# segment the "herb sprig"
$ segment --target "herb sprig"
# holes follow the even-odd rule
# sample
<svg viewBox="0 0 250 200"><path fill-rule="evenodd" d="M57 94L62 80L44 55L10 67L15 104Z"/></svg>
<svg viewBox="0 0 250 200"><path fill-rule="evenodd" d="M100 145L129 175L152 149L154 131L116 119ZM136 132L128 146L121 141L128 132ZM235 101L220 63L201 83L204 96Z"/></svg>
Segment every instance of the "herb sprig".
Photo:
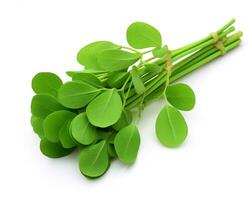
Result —
<svg viewBox="0 0 250 200"><path fill-rule="evenodd" d="M85 67L83 71L68 71L67 73L71 80L65 83L55 74L48 72L42 72L35 75L32 81L32 88L36 95L32 98L31 107L31 122L34 132L41 138L40 149L43 154L51 158L66 156L76 149L80 149L79 167L81 172L84 176L94 178L102 176L109 168L111 160L117 158L125 164L132 165L136 160L140 144L140 135L136 124L145 105L149 102L163 96L165 103L156 120L155 132L160 143L168 147L176 147L182 144L188 135L188 127L180 111L187 111L192 110L195 104L195 95L192 89L186 84L173 82L206 64L238 46L241 41L242 31L235 32L235 28L231 25L236 21L231 19L226 25L204 38L180 48L171 50L166 44L162 44L162 38L160 32L151 25L141 22L135 22L128 27L126 35L129 46L118 45L108 41L98 41L81 48L77 55L78 62Z"/></svg>

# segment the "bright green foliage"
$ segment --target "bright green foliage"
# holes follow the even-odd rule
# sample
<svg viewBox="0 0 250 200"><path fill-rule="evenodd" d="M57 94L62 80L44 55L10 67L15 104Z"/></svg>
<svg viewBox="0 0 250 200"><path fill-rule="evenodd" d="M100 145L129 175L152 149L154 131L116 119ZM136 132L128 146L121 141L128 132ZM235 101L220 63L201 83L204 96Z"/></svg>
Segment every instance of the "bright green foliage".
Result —
<svg viewBox="0 0 250 200"><path fill-rule="evenodd" d="M69 77L73 78L74 75L79 74L83 74L90 73L94 75L102 73L105 73L105 71L97 71L89 69L84 69L86 70L74 71L67 71L66 73Z"/></svg>
<svg viewBox="0 0 250 200"><path fill-rule="evenodd" d="M158 65L154 63L151 63L143 65L145 66L145 72L150 73L155 73L153 74L160 73L162 71L163 67Z"/></svg>
<svg viewBox="0 0 250 200"><path fill-rule="evenodd" d="M86 113L82 113L78 115L72 120L71 127L71 133L73 138L79 143L84 145L88 145L94 142L98 137L98 135L96 127L92 126L88 120Z"/></svg>
<svg viewBox="0 0 250 200"><path fill-rule="evenodd" d="M130 110L125 110L125 108L122 112L122 113L118 121L113 125L112 126L115 130L119 130L130 124L131 124L132 120L132 114Z"/></svg>
<svg viewBox="0 0 250 200"><path fill-rule="evenodd" d="M108 72L117 71L126 70L126 69L140 59L141 55L137 53L131 53L127 51L125 51L118 49L114 49L116 50L108 50L104 51L98 55L98 59L99 63L105 71L110 71Z"/></svg>
<svg viewBox="0 0 250 200"><path fill-rule="evenodd" d="M124 83L127 79L129 75L129 73L125 72L116 72L118 71L109 73L107 83L109 87L114 88L120 88L122 87Z"/></svg>
<svg viewBox="0 0 250 200"><path fill-rule="evenodd" d="M102 88L102 84L100 80L94 75L90 73L77 73L79 74L75 74L72 76L72 80L75 81L80 81L86 84L88 84L94 87L98 88Z"/></svg>
<svg viewBox="0 0 250 200"><path fill-rule="evenodd" d="M137 94L141 94L144 93L145 89L145 87L141 78L140 77L136 68L133 68L131 71L132 80L135 90Z"/></svg>
<svg viewBox="0 0 250 200"><path fill-rule="evenodd" d="M111 89L106 91L101 94L88 104L86 111L87 115L88 118L91 124L98 127L107 127L112 125L116 123L119 119L121 115L123 107L122 106L122 101L118 93L115 89Z"/></svg>
<svg viewBox="0 0 250 200"><path fill-rule="evenodd" d="M62 84L62 82L60 78L55 74L48 72L40 72L33 77L32 82L32 87L33 91L37 94L48 94L56 97L57 95L58 90Z"/></svg>
<svg viewBox="0 0 250 200"><path fill-rule="evenodd" d="M103 70L99 64L98 62L97 55L101 53L102 51L110 49L116 49L120 47L116 45L111 42L107 41L96 41L98 42L94 42L84 47L79 51L77 55L77 59L79 63L85 66L85 69L90 69L96 71L101 71Z"/></svg>
<svg viewBox="0 0 250 200"><path fill-rule="evenodd" d="M208 36L195 42L179 48L168 49L167 45L163 46L161 35L157 29L143 22L136 22L127 27L127 40L131 47L120 45L107 41L98 41L85 46L78 52L77 59L80 64L85 66L83 71L68 71L67 75L73 80L64 84L57 75L47 72L38 73L32 80L32 87L36 95L32 98L31 107L31 124L34 131L41 138L40 147L41 151L46 157L56 158L68 155L76 148L80 149L79 167L82 174L87 177L92 178L100 177L108 170L111 160L117 158L122 162L128 165L133 164L136 160L140 144L140 135L135 123L140 117L142 111L148 102L164 96L166 104L157 117L155 131L160 143L168 147L176 147L183 143L189 132L185 121L179 110L189 111L195 106L195 95L191 88L184 84L170 85L175 81L196 69L220 56L224 52L218 51L213 36ZM229 51L239 45L241 41L242 32L231 33L235 30L232 25L234 20L230 22L217 31L218 39L223 45L225 52ZM136 111L134 120L131 111ZM172 73L168 73L170 64Z"/></svg>
<svg viewBox="0 0 250 200"><path fill-rule="evenodd" d="M162 40L160 32L152 26L148 24L141 22L135 22L130 25L127 30L127 40L130 46L134 47L132 48L141 49L151 47L161 47L162 43Z"/></svg>
<svg viewBox="0 0 250 200"><path fill-rule="evenodd" d="M71 148L76 146L76 142L73 139L71 135L70 129L71 121L73 119L71 119L63 125L60 130L59 135L59 140L64 148Z"/></svg>
<svg viewBox="0 0 250 200"><path fill-rule="evenodd" d="M175 107L180 110L189 111L187 110L192 110L195 104L195 95L192 89L187 85L182 83L177 83L179 84L174 84L167 87L165 95L169 103Z"/></svg>
<svg viewBox="0 0 250 200"><path fill-rule="evenodd" d="M59 104L55 97L49 95L43 94L38 94L40 95L36 95L32 98L31 107L31 113L37 117L40 118L44 118L51 113L59 110L63 110L66 108Z"/></svg>
<svg viewBox="0 0 250 200"><path fill-rule="evenodd" d="M86 73L85 70L81 70L79 71L66 71L66 74L70 77L72 78L75 74L79 74Z"/></svg>
<svg viewBox="0 0 250 200"><path fill-rule="evenodd" d="M53 143L44 138L40 142L40 149L43 154L48 157L53 158L58 158L63 157L71 153L74 149L75 148L69 148L67 149L62 147L61 143Z"/></svg>
<svg viewBox="0 0 250 200"><path fill-rule="evenodd" d="M74 109L81 108L88 104L91 100L101 92L101 90L88 84L81 82L71 81L62 85L58 92L58 99L60 103L66 107Z"/></svg>
<svg viewBox="0 0 250 200"><path fill-rule="evenodd" d="M126 164L133 164L136 159L138 152L140 144L140 137L139 132L137 128L134 124L130 124L130 125L125 127L118 132L115 138L114 143L115 149L117 153L119 160Z"/></svg>
<svg viewBox="0 0 250 200"><path fill-rule="evenodd" d="M57 111L52 113L46 117L43 123L44 134L46 139L47 139L51 142L58 142L60 141L65 148L70 148L76 145L70 136L69 128L69 124L76 115L76 114L69 111L61 110L63 111Z"/></svg>
<svg viewBox="0 0 250 200"><path fill-rule="evenodd" d="M98 143L94 145L92 145L81 150L79 163L79 167L82 174L88 177L96 178L104 174L107 170L109 166L109 162L108 149L107 142L104 140L103 140Z"/></svg>
<svg viewBox="0 0 250 200"><path fill-rule="evenodd" d="M34 132L37 133L40 138L43 138L44 134L43 127L43 119L41 118L35 117L37 116L32 115L31 120L31 124Z"/></svg>
<svg viewBox="0 0 250 200"><path fill-rule="evenodd" d="M162 47L156 47L152 52L155 57L160 57L158 58L164 57L167 53L171 53L169 50L167 45L166 45Z"/></svg>
<svg viewBox="0 0 250 200"><path fill-rule="evenodd" d="M166 105L161 111L158 116L156 122L156 134L160 142L164 145L168 147L175 147L181 144L185 139L187 135L188 131L188 129L185 121L183 117L180 112L173 107L171 106Z"/></svg>

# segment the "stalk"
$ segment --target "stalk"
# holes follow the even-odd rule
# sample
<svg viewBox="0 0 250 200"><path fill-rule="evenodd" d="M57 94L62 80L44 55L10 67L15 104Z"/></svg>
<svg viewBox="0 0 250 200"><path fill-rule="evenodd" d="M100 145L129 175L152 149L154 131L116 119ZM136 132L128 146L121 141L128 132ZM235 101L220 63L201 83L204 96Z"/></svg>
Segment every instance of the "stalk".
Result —
<svg viewBox="0 0 250 200"><path fill-rule="evenodd" d="M203 44L197 44L204 47L189 56L181 61L177 63L173 66L173 72L170 77L170 83L171 83L179 79L193 71L210 62L221 56L222 52L217 48L206 41L205 42L205 46L203 42ZM126 102L126 108L131 109L137 107L141 102L144 99L158 88L162 86L166 83L167 77L165 70L155 75L154 74L154 78L146 75L144 81L146 82L145 86L147 87L142 100L142 95L136 95L134 88L131 88L130 93ZM239 45L241 41L240 38L242 36L242 32L237 32L229 37L225 38L223 42L226 52L230 51ZM161 66L165 64L165 60L159 60L155 62L157 63L161 62ZM188 48L187 52L190 52L190 48ZM225 37L224 33L222 37Z"/></svg>

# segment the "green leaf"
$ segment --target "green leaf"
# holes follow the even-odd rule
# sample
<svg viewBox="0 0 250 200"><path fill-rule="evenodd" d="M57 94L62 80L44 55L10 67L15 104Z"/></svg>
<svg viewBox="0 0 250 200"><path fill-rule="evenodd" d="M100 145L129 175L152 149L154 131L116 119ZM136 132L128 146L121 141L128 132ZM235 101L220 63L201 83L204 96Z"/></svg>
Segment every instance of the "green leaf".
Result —
<svg viewBox="0 0 250 200"><path fill-rule="evenodd" d="M82 174L88 177L96 178L104 174L107 170L109 166L109 160L108 153L107 144L105 140L103 140L98 143L94 145L92 145L86 148L82 149L81 153L80 154L79 167Z"/></svg>
<svg viewBox="0 0 250 200"><path fill-rule="evenodd" d="M139 132L135 125L134 124L130 124L130 125L125 127L118 132L115 138L114 143L115 149L119 159L120 160L124 163L127 164L133 164L136 159L138 152L140 144L140 137Z"/></svg>
<svg viewBox="0 0 250 200"><path fill-rule="evenodd" d="M59 140L64 148L71 148L76 146L76 143L72 137L70 130L71 120L73 119L71 119L63 125L60 129L59 136Z"/></svg>
<svg viewBox="0 0 250 200"><path fill-rule="evenodd" d="M112 126L115 130L119 130L130 124L131 124L132 120L132 114L130 110L125 110L125 108L122 112L122 113L118 121L113 125Z"/></svg>
<svg viewBox="0 0 250 200"><path fill-rule="evenodd" d="M136 53L136 54L125 51L118 49L114 49L116 50L108 50L104 51L98 55L98 60L103 69L110 72L114 71L118 71L125 70L130 66L136 62L140 59L141 55Z"/></svg>
<svg viewBox="0 0 250 200"><path fill-rule="evenodd" d="M85 70L81 70L79 71L67 71L66 73L68 76L72 78L75 74L79 74L86 73Z"/></svg>
<svg viewBox="0 0 250 200"><path fill-rule="evenodd" d="M52 96L44 94L37 94L39 95L35 95L32 99L31 106L31 113L37 117L40 118L44 118L51 113L59 110L63 110L66 109L66 108L62 106L62 105L58 103L56 99Z"/></svg>
<svg viewBox="0 0 250 200"><path fill-rule="evenodd" d="M165 106L161 111L158 116L156 122L156 134L160 142L164 145L168 147L175 147L181 144L185 139L187 135L188 131L188 129L185 121L183 117L179 111L173 107L171 106Z"/></svg>
<svg viewBox="0 0 250 200"><path fill-rule="evenodd" d="M96 41L98 42L94 42L84 47L79 51L77 55L77 59L80 64L85 66L85 69L90 69L96 71L102 71L102 69L98 62L97 57L98 54L105 50L112 49L116 49L121 48L111 42L107 41Z"/></svg>
<svg viewBox="0 0 250 200"><path fill-rule="evenodd" d="M37 133L40 138L43 138L44 137L43 124L43 119L41 118L35 117L37 116L32 115L31 120L31 124L34 132Z"/></svg>
<svg viewBox="0 0 250 200"><path fill-rule="evenodd" d="M73 78L72 77L77 74L82 74L89 73L90 75L90 73L95 75L100 74L107 73L104 71L97 71L89 69L88 70L84 69L86 70L74 71L67 71L66 73L69 77Z"/></svg>
<svg viewBox="0 0 250 200"><path fill-rule="evenodd" d="M71 153L75 148L66 149L62 147L63 146L59 143L53 143L44 138L40 142L40 149L42 153L46 156L50 158L56 158L63 157Z"/></svg>
<svg viewBox="0 0 250 200"><path fill-rule="evenodd" d="M160 32L157 29L150 25L142 22L135 22L130 25L127 30L127 40L130 46L137 49L141 49L151 47L161 47L162 43L162 40Z"/></svg>
<svg viewBox="0 0 250 200"><path fill-rule="evenodd" d="M153 56L160 58L165 56L169 51L168 46L166 45L162 47L156 47L152 52Z"/></svg>
<svg viewBox="0 0 250 200"><path fill-rule="evenodd" d="M79 143L84 145L88 145L92 143L97 139L98 135L96 127L92 126L88 120L86 113L82 113L78 115L72 120L71 127L71 129L72 137Z"/></svg>
<svg viewBox="0 0 250 200"><path fill-rule="evenodd" d="M122 87L124 83L127 79L129 75L129 73L127 72L119 72L115 71L117 72L112 72L108 74L108 78L107 82L108 86L112 88L116 88L118 89Z"/></svg>
<svg viewBox="0 0 250 200"><path fill-rule="evenodd" d="M163 69L163 67L154 63L149 63L144 65L145 67L145 72L149 73L153 73L156 74L162 71Z"/></svg>
<svg viewBox="0 0 250 200"><path fill-rule="evenodd" d="M132 80L136 93L139 94L139 95L144 93L145 91L145 87L140 77L136 68L133 68L131 71Z"/></svg>
<svg viewBox="0 0 250 200"><path fill-rule="evenodd" d="M106 91L101 94L88 104L86 111L87 115L88 118L91 124L98 127L107 127L112 125L116 123L119 119L121 115L123 107L122 106L122 101L118 93L115 89L111 89Z"/></svg>
<svg viewBox="0 0 250 200"><path fill-rule="evenodd" d="M58 93L58 99L61 104L69 108L75 109L84 107L85 106L96 96L100 93L101 89L99 89L88 84L82 82L70 81L61 86Z"/></svg>
<svg viewBox="0 0 250 200"><path fill-rule="evenodd" d="M73 81L80 81L82 82L90 85L97 88L101 88L103 87L101 81L94 75L90 73L80 73L78 74L74 74L72 78Z"/></svg>
<svg viewBox="0 0 250 200"><path fill-rule="evenodd" d="M195 104L195 95L193 91L188 85L180 83L172 85L171 85L167 87L165 95L170 104L180 110L188 111L193 109L193 108Z"/></svg>
<svg viewBox="0 0 250 200"><path fill-rule="evenodd" d="M60 141L65 148L70 148L76 145L70 137L69 126L69 124L76 115L76 114L69 111L61 110L62 111L57 111L52 113L46 117L43 123L44 134L46 139L47 139L51 142L58 142Z"/></svg>
<svg viewBox="0 0 250 200"><path fill-rule="evenodd" d="M60 78L55 74L48 72L42 72L35 75L32 80L32 87L33 91L37 94L49 94L56 97L57 95L58 90L62 84L62 82Z"/></svg>

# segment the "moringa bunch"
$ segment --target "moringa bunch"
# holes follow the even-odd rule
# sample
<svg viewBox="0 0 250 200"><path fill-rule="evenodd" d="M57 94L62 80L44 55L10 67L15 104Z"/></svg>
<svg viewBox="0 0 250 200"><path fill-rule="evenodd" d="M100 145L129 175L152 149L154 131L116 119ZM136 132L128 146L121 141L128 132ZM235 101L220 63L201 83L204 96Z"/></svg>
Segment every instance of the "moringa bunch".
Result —
<svg viewBox="0 0 250 200"><path fill-rule="evenodd" d="M113 158L117 158L125 164L130 165L135 162L140 144L140 135L136 124L145 105L149 102L163 96L165 103L157 118L155 128L156 136L163 145L169 147L175 147L181 144L187 136L188 130L186 123L180 111L189 111L195 106L195 96L193 91L188 85L181 83L172 84L173 82L205 64L226 53L240 44L242 32L236 32L233 26L234 20L232 20L217 31L196 42L174 50L170 50L167 45L163 45L160 32L152 26L142 22L135 22L128 27L126 35L129 46L118 45L108 41L98 41L85 46L78 52L77 59L80 64L84 66L84 70L67 72L71 80L65 83L55 74L48 72L42 72L35 75L32 81L32 88L36 95L32 98L31 107L31 122L33 129L41 139L40 146L41 152L48 157L55 158L66 156L76 149L80 149L79 167L82 174L88 177L99 177L107 171Z"/></svg>

